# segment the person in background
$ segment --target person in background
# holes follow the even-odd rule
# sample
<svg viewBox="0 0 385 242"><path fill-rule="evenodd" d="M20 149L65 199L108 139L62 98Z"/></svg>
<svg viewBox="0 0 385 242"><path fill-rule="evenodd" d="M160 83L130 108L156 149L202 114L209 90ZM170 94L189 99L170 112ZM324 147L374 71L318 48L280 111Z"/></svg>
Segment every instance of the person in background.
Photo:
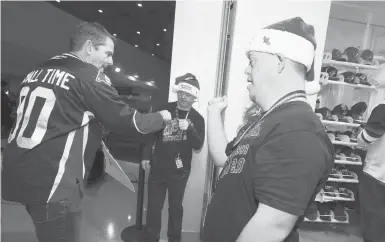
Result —
<svg viewBox="0 0 385 242"><path fill-rule="evenodd" d="M161 214L167 190L168 192L169 209L168 230L168 234L169 242L181 242L183 212L183 208L182 204L186 185L191 170L192 150L198 151L202 148L205 137L205 124L203 118L192 106L198 97L200 87L198 81L194 75L188 73L184 75L176 78L176 85L173 90L177 92L177 102L172 102L165 105L162 109L167 110L172 114L172 121L168 123L164 129L156 133L144 149L143 155L142 166L145 170L151 168L148 180L148 196L147 213L145 231L145 241L152 242L159 241L161 226ZM153 144L155 144L153 154L152 151Z"/></svg>
<svg viewBox="0 0 385 242"><path fill-rule="evenodd" d="M385 220L385 142L385 100L374 108L366 124L358 135L357 140L359 145L367 149L363 172L360 177L359 190L361 226L364 242L381 242L385 241L385 232L384 228Z"/></svg>
<svg viewBox="0 0 385 242"><path fill-rule="evenodd" d="M10 130L11 130L13 121L11 116L12 110L11 100L7 94L7 82L3 81L1 81L1 130L2 130L1 134L2 138L5 135L9 134Z"/></svg>
<svg viewBox="0 0 385 242"><path fill-rule="evenodd" d="M305 83L314 79L314 57L316 46L313 26L307 24L299 17L273 24L257 32L247 52L249 63L245 71L249 83L248 88L250 99L262 108L261 117L257 116L242 129L234 140L229 143L225 134L221 114L227 106L227 97L221 97L210 100L208 110L208 143L209 151L216 165L223 168L217 179L216 188L206 211L202 238L204 242L220 241L225 242L252 242L256 241L271 242L299 242L299 235L297 231L306 211L328 178L334 164L334 149L320 121L306 100Z"/></svg>
<svg viewBox="0 0 385 242"><path fill-rule="evenodd" d="M156 113L142 114L123 102L109 80L101 70L106 67L113 64L114 38L104 27L97 23L85 22L77 26L70 40L70 51L52 58L36 68L26 76L22 82L17 111L17 118L8 139L8 145L4 151L2 181L2 199L23 204L34 222L36 234L39 242L75 242L79 240L81 210L79 206L83 196L84 177L86 172L85 166L91 163L101 141L101 131L99 125L89 125L95 119L110 131L130 136L133 132L148 133L162 129L165 122L169 121L171 117L169 111L164 110Z"/></svg>

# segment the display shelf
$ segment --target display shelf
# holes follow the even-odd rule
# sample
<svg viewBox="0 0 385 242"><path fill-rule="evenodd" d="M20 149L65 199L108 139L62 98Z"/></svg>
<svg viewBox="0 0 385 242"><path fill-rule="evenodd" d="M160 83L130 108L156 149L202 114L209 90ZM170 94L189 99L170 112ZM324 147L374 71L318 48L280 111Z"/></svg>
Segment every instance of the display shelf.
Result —
<svg viewBox="0 0 385 242"><path fill-rule="evenodd" d="M358 146L358 143L352 142L335 141L332 141L332 144L338 145L351 146Z"/></svg>
<svg viewBox="0 0 385 242"><path fill-rule="evenodd" d="M347 220L345 221L339 221L334 218L334 213L335 212L331 211L331 215L329 215L331 218L331 220L329 221L321 220L319 216L318 217L316 220L310 220L305 217L304 220L304 222L317 223L332 223L345 224L349 224L349 215L346 210L345 212L344 210L344 215L346 216ZM327 215L323 215L321 216L326 217Z"/></svg>
<svg viewBox="0 0 385 242"><path fill-rule="evenodd" d="M361 166L363 163L360 161L355 161L339 160L335 160L335 164L339 164L350 165L357 165Z"/></svg>
<svg viewBox="0 0 385 242"><path fill-rule="evenodd" d="M329 177L328 180L328 182L332 182L347 183L359 183L359 180L357 179L353 179L337 178L333 178Z"/></svg>
<svg viewBox="0 0 385 242"><path fill-rule="evenodd" d="M322 123L326 125L330 125L339 126L351 127L356 128L360 126L360 124L353 123L341 122L336 121L322 120Z"/></svg>
<svg viewBox="0 0 385 242"><path fill-rule="evenodd" d="M325 202L341 201L354 202L355 200L354 196L353 198L348 198L336 197L332 197L323 195L322 200L317 200L317 199L314 201Z"/></svg>
<svg viewBox="0 0 385 242"><path fill-rule="evenodd" d="M323 203L323 202L327 202L340 201L353 202L355 201L354 194L351 190L348 191L351 197L349 198L345 198L338 196L332 197L334 196L330 196L323 194L321 194L321 192L318 194L317 195L315 201Z"/></svg>
<svg viewBox="0 0 385 242"><path fill-rule="evenodd" d="M369 70L377 70L379 69L378 66L373 66L360 64L347 62L331 60L329 59L324 59L323 62L323 64L339 66L356 69Z"/></svg>
<svg viewBox="0 0 385 242"><path fill-rule="evenodd" d="M374 55L373 59L375 60L384 61L385 61L385 57L384 56Z"/></svg>
<svg viewBox="0 0 385 242"><path fill-rule="evenodd" d="M376 90L377 90L377 88L373 86L371 86L360 84L355 84L347 83L343 81L338 81L330 80L330 78L327 82L327 84L336 85L346 86L351 87L363 89Z"/></svg>

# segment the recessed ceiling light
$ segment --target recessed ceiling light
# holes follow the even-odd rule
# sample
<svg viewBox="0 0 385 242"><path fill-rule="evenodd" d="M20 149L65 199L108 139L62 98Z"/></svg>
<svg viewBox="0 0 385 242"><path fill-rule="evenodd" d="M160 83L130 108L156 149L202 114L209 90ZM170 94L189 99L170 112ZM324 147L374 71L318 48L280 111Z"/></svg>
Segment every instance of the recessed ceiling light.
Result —
<svg viewBox="0 0 385 242"><path fill-rule="evenodd" d="M154 86L154 82L147 81L144 83L150 86Z"/></svg>
<svg viewBox="0 0 385 242"><path fill-rule="evenodd" d="M143 5L140 3L137 4L138 7L142 7Z"/></svg>
<svg viewBox="0 0 385 242"><path fill-rule="evenodd" d="M151 55L154 56L154 54Z"/></svg>
<svg viewBox="0 0 385 242"><path fill-rule="evenodd" d="M117 36L115 33L112 35Z"/></svg>
<svg viewBox="0 0 385 242"><path fill-rule="evenodd" d="M164 28L163 31L166 32L168 30Z"/></svg>
<svg viewBox="0 0 385 242"><path fill-rule="evenodd" d="M136 81L136 78L130 75L127 77L129 80Z"/></svg>
<svg viewBox="0 0 385 242"><path fill-rule="evenodd" d="M99 13L103 13L103 10L99 9L98 11Z"/></svg>
<svg viewBox="0 0 385 242"><path fill-rule="evenodd" d="M139 76L138 75L134 75L135 78L139 78Z"/></svg>
<svg viewBox="0 0 385 242"><path fill-rule="evenodd" d="M122 70L118 67L116 67L115 70L115 72L120 72Z"/></svg>
<svg viewBox="0 0 385 242"><path fill-rule="evenodd" d="M135 45L136 48L138 48L138 45Z"/></svg>
<svg viewBox="0 0 385 242"><path fill-rule="evenodd" d="M158 46L160 46L160 44L158 43L155 44Z"/></svg>
<svg viewBox="0 0 385 242"><path fill-rule="evenodd" d="M137 30L137 34L140 34L142 32L138 31Z"/></svg>

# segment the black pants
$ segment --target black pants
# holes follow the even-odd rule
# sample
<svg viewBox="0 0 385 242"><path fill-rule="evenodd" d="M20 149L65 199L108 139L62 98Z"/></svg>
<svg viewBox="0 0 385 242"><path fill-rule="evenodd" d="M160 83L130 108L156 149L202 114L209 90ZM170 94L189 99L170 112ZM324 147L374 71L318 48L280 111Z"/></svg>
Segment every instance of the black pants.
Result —
<svg viewBox="0 0 385 242"><path fill-rule="evenodd" d="M153 242L159 242L161 226L161 215L166 194L168 190L169 211L168 226L168 230L167 234L170 242L180 242L181 238L183 214L183 207L182 205L185 189L189 175L189 171L177 176L166 177L166 175L162 176L165 178L160 179L158 174L154 174L155 172L151 171L149 176L148 187L148 198L146 224L146 241Z"/></svg>
<svg viewBox="0 0 385 242"><path fill-rule="evenodd" d="M40 242L80 242L79 240L81 228L80 229L81 221L81 214L80 205L82 198L82 193L78 187L73 195L67 199L46 204L32 205L29 204L25 205L28 212L34 223L36 235L39 241Z"/></svg>
<svg viewBox="0 0 385 242"><path fill-rule="evenodd" d="M366 173L362 173L360 179L359 188L359 192L361 220L361 227L363 235L364 242L385 242L385 186L375 179Z"/></svg>

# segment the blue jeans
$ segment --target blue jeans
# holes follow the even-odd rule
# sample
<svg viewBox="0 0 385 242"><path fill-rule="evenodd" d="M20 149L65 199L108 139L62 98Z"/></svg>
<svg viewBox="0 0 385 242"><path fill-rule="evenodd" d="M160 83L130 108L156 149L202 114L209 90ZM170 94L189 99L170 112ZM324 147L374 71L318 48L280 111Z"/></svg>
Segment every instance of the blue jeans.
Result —
<svg viewBox="0 0 385 242"><path fill-rule="evenodd" d="M39 242L78 242L80 234L81 216L80 204L83 196L81 191L78 187L72 196L64 200L43 204L38 204L34 205L28 204L25 205L26 209L33 221L37 238L38 238Z"/></svg>

